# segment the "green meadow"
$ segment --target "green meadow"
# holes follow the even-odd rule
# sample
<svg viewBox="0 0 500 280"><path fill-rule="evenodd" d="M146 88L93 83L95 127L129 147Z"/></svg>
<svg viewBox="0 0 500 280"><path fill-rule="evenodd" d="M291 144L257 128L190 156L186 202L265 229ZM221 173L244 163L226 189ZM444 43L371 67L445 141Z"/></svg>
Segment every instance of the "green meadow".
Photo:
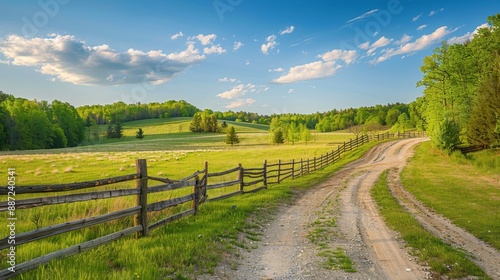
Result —
<svg viewBox="0 0 500 280"><path fill-rule="evenodd" d="M174 179L180 179L204 168L204 163L209 162L209 172L223 171L241 165L248 168L261 167L265 159L273 164L280 160L290 161L316 157L336 149L338 145L352 138L354 134L344 133L328 133L314 134L313 141L279 145L271 144L266 126L246 123L228 122L229 126L234 125L241 141L239 145L232 146L224 144L225 134L186 132L190 119L177 118L130 122L124 124L124 138L116 140L101 139L79 147L56 150L27 151L0 155L0 163L6 168L15 168L17 173L17 189L28 185L55 184L87 181L136 173L135 160L141 158L147 159L149 175ZM202 204L198 216L186 218L152 231L148 237L142 238L127 237L78 255L52 261L47 265L17 277L21 279L97 279L151 279L168 278L179 279L203 272L210 273L226 250L236 247L246 248L246 241L239 240L240 232L253 239L252 229L258 221L248 220L251 216L274 209L279 203L291 198L293 189L311 187L341 166L340 162L314 174L272 186L267 190L226 200ZM17 218L16 231L20 233L60 223L99 215L135 206L135 196L101 200L62 204L16 210ZM17 263L21 262L133 226L133 218L129 217L18 246ZM189 202L164 211L148 214L150 223L172 214L189 209ZM153 194L149 199L149 203L178 196L190 192L190 188ZM101 190L131 188L135 187L135 181L94 188L95 192ZM236 186L208 191L209 197L215 197L227 192L236 190ZM237 174L233 173L220 178L209 179L209 184L236 179ZM371 145L350 154L342 161L354 160ZM17 195L16 200L43 196L47 194ZM143 129L146 138L136 139L135 133L139 127ZM8 236L7 228L0 228L1 236ZM149 186L160 184L150 180Z"/></svg>

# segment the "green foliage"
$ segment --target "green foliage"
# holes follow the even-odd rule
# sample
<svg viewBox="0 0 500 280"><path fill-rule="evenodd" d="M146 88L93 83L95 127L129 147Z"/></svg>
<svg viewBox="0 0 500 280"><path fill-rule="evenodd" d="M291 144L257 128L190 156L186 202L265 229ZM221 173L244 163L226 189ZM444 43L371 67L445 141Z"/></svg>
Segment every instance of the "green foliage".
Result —
<svg viewBox="0 0 500 280"><path fill-rule="evenodd" d="M106 138L110 139L114 138L119 139L123 137L123 128L120 122L115 124L109 124L107 127L106 134Z"/></svg>
<svg viewBox="0 0 500 280"><path fill-rule="evenodd" d="M145 138L144 137L144 133L142 129L143 128L139 128L137 132L136 133L136 138L141 139Z"/></svg>
<svg viewBox="0 0 500 280"><path fill-rule="evenodd" d="M217 116L214 114L209 110L204 110L206 111L195 113L192 119L192 121L189 127L190 131L195 132L219 132L219 128L217 120Z"/></svg>
<svg viewBox="0 0 500 280"><path fill-rule="evenodd" d="M469 143L475 145L480 145L489 147L494 146L500 146L500 64L500 54L496 52L494 62L490 68L490 72L486 74L485 78L482 82L479 88L477 101L468 123L467 136Z"/></svg>
<svg viewBox="0 0 500 280"><path fill-rule="evenodd" d="M226 135L226 138L225 143L230 145L237 144L240 142L235 130L234 126L230 126Z"/></svg>
<svg viewBox="0 0 500 280"><path fill-rule="evenodd" d="M441 122L445 118L450 118L457 127L458 138L462 141L467 140L471 143L489 146L499 142L495 133L496 117L493 112L499 112L498 98L498 51L500 47L500 33L499 22L500 14L487 18L492 26L479 29L473 39L463 44L457 44L449 45L444 41L440 47L435 49L432 55L424 58L421 68L423 77L416 85L424 87L424 97L418 98L411 111L410 120L414 122L417 127L426 129L431 138L442 137L442 133L434 134L442 130ZM436 142L442 142L443 139L432 139ZM449 145L439 145L447 148Z"/></svg>
<svg viewBox="0 0 500 280"><path fill-rule="evenodd" d="M400 233L402 238L405 240L409 247L413 248L413 252L420 260L429 264L431 270L441 275L446 275L452 278L457 278L466 277L472 275L485 277L486 275L478 266L468 259L465 253L444 242L439 238L433 235L422 227L419 222L400 205L392 195L387 186L387 171L384 170L375 186L371 189L371 193L379 207L379 210L388 226Z"/></svg>
<svg viewBox="0 0 500 280"><path fill-rule="evenodd" d="M432 139L435 146L443 150L450 152L458 145L460 144L459 133L459 126L455 122L448 118L444 118L439 124L436 129L433 133L433 137Z"/></svg>
<svg viewBox="0 0 500 280"><path fill-rule="evenodd" d="M277 129L271 134L273 135L272 140L273 143L278 144L283 144L285 140L283 134L282 130L281 129Z"/></svg>

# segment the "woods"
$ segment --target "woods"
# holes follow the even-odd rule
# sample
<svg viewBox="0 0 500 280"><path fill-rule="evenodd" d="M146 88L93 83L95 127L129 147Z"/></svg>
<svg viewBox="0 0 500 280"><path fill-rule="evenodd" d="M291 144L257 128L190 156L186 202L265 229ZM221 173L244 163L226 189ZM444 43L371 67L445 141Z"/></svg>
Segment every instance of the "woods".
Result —
<svg viewBox="0 0 500 280"><path fill-rule="evenodd" d="M481 28L473 39L462 44L450 44L443 42L441 46L435 49L432 55L425 57L421 69L423 77L416 85L424 88L423 95L415 101L416 111L422 116L424 128L430 136L437 147L447 150L451 150L461 143L489 147L494 147L500 145L500 32L500 14L488 17L489 27Z"/></svg>
<svg viewBox="0 0 500 280"><path fill-rule="evenodd" d="M21 98L16 98L11 95L0 92L0 146L1 150L14 150L37 149L75 147L84 139L84 121L78 114L75 108L68 103L65 103L55 100L50 103L46 101L34 101Z"/></svg>

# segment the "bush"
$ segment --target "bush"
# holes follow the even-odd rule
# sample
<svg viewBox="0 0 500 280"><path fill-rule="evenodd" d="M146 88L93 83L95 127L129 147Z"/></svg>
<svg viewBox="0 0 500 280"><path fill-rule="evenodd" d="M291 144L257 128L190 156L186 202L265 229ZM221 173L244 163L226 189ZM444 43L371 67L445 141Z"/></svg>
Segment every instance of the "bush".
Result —
<svg viewBox="0 0 500 280"><path fill-rule="evenodd" d="M447 151L445 152L451 153L456 146L460 144L460 137L459 139L460 127L453 120L446 118L439 123L434 132L432 139L435 146L442 150Z"/></svg>

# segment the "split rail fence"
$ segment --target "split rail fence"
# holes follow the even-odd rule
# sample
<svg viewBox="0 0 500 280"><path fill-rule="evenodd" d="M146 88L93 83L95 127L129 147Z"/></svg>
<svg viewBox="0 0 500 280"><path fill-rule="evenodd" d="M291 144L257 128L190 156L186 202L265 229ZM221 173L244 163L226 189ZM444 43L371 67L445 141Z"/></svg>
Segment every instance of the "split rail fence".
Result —
<svg viewBox="0 0 500 280"><path fill-rule="evenodd" d="M76 245L47 254L15 265L15 273L7 268L0 270L0 279L6 279L33 269L54 259L74 255L129 235L147 236L149 231L176 220L198 213L200 204L205 202L224 199L246 193L255 192L266 188L272 184L278 184L285 180L300 177L316 171L338 161L344 153L351 151L370 141L377 141L394 138L426 137L421 133L408 132L404 134L392 134L388 133L372 136L364 135L343 143L329 153L310 159L305 159L286 161L280 160L276 163L269 163L265 160L262 167L250 168L244 168L240 163L237 167L221 172L210 172L207 161L202 171L198 171L187 177L180 180L172 180L148 175L146 159L136 159L136 173L117 177L76 183L53 185L20 186L15 189L15 195L28 194L57 194L52 196L45 196L15 201L15 210L39 207L50 205L107 199L129 196L135 196L135 206L117 211L78 220L70 221L21 233L15 234L15 247L53 236L113 221L127 217L134 216L134 226ZM148 221L148 213L163 211L191 203L189 210L183 210L159 220L152 222ZM176 193L182 195L148 204L148 198L154 193L167 192L181 189L185 191ZM120 183L135 180L135 188L129 188L105 190L94 190L103 186ZM0 250L10 249L9 235L0 240ZM8 201L0 202L0 212L7 212L12 210L12 206ZM213 197L208 196L217 189L226 193ZM7 195L9 191L7 187L3 187L0 191L0 195ZM162 183L154 186L147 186L150 180ZM234 180L224 181L228 176L233 176ZM74 192L69 194L57 195L62 192Z"/></svg>

